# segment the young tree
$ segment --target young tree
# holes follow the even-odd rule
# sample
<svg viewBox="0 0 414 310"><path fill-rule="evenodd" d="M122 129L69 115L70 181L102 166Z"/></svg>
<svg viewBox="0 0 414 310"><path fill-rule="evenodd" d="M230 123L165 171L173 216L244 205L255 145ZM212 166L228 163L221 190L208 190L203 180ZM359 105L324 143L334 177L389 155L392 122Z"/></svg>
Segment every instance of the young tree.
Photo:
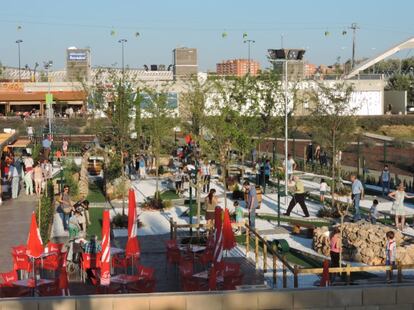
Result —
<svg viewBox="0 0 414 310"><path fill-rule="evenodd" d="M309 125L311 126L313 132L313 136L320 144L326 148L332 159L331 173L332 179L332 184L331 188L332 194L332 207L336 206L334 196L340 176L337 176L339 161L338 163L337 156L339 151L344 149L349 142L356 128L355 115L359 108L350 104L351 95L353 90L353 86L345 83L337 83L330 85L318 83L315 88L310 94L311 103L312 103Z"/></svg>
<svg viewBox="0 0 414 310"><path fill-rule="evenodd" d="M151 144L155 160L156 167L155 171L156 177L156 186L155 199L159 199L159 167L161 148L166 139L171 132L175 122L174 119L175 117L173 109L169 105L168 100L168 93L163 91L148 87L144 87L142 92L143 96L141 109L147 126L148 133L151 138Z"/></svg>

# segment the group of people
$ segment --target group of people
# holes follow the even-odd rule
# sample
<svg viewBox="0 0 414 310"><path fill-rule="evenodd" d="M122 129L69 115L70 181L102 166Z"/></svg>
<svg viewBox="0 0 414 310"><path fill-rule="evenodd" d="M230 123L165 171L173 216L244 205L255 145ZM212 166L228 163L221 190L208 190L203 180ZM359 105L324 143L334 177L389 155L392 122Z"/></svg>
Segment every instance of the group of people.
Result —
<svg viewBox="0 0 414 310"><path fill-rule="evenodd" d="M80 237L84 238L86 235L87 226L91 224L90 220L89 211L89 200L81 200L75 203L72 202L70 194L70 189L68 185L63 186L63 191L60 195L58 200L59 206L59 210L62 220L63 227L65 231L69 231L69 235L70 239L75 239Z"/></svg>
<svg viewBox="0 0 414 310"><path fill-rule="evenodd" d="M11 188L11 199L17 199L20 192L24 186L26 195L31 195L35 194L39 197L46 188L47 179L48 180L52 178L52 165L48 159L41 159L35 163L31 155L24 151L22 155L16 155L11 151L3 153L1 174L3 179L3 183L7 185L6 189Z"/></svg>

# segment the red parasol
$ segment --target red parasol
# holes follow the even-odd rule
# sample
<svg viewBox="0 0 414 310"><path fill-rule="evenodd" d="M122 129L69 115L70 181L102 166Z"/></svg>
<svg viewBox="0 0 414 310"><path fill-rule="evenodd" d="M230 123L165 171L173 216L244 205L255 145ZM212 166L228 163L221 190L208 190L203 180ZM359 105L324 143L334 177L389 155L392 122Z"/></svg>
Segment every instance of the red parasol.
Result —
<svg viewBox="0 0 414 310"><path fill-rule="evenodd" d="M110 221L109 210L104 210L103 212L102 237L102 244L101 267L101 285L108 286L110 283Z"/></svg>
<svg viewBox="0 0 414 310"><path fill-rule="evenodd" d="M140 256L140 246L137 237L137 217L136 206L135 193L133 189L129 189L128 206L128 239L126 247L126 256L129 257Z"/></svg>
<svg viewBox="0 0 414 310"><path fill-rule="evenodd" d="M323 272L322 277L320 282L320 286L322 287L329 286L330 282L329 271L329 267L330 263L326 258L323 262Z"/></svg>
<svg viewBox="0 0 414 310"><path fill-rule="evenodd" d="M236 242L232 228L230 218L229 210L227 208L224 212L223 229L223 249L225 250L229 250L235 247L236 246Z"/></svg>
<svg viewBox="0 0 414 310"><path fill-rule="evenodd" d="M222 210L218 205L215 209L215 221L214 242L215 240L213 259L212 267L209 279L209 290L215 290L217 286L217 280L216 282L218 266L222 259L223 251L223 247L222 214Z"/></svg>
<svg viewBox="0 0 414 310"><path fill-rule="evenodd" d="M32 216L30 230L29 232L27 244L27 254L29 257L36 258L40 257L43 252L43 245L38 226L37 225L35 213L33 211Z"/></svg>

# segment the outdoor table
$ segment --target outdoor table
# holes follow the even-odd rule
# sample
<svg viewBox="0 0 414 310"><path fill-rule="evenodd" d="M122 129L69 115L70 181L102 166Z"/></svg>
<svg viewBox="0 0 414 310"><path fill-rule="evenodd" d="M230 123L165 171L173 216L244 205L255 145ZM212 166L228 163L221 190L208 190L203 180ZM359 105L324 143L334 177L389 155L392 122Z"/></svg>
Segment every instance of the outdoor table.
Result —
<svg viewBox="0 0 414 310"><path fill-rule="evenodd" d="M110 253L111 255L115 255L120 254L125 252L125 250L120 248L114 247L110 247Z"/></svg>
<svg viewBox="0 0 414 310"><path fill-rule="evenodd" d="M193 275L193 277L204 279L208 279L209 278L209 274L208 271L203 271ZM218 283L219 282L224 282L224 279L222 275L217 275L216 279Z"/></svg>
<svg viewBox="0 0 414 310"><path fill-rule="evenodd" d="M127 285L130 283L137 281L137 277L135 276L130 275L126 274L121 274L111 277L110 281L114 283L118 283L121 284L123 293L124 292L127 292Z"/></svg>
<svg viewBox="0 0 414 310"><path fill-rule="evenodd" d="M31 279L23 279L12 282L13 285L16 286L31 288L32 290L32 296L35 296L35 290L37 286L40 286L50 284L54 282L53 280L45 279L37 279L36 281L30 278Z"/></svg>

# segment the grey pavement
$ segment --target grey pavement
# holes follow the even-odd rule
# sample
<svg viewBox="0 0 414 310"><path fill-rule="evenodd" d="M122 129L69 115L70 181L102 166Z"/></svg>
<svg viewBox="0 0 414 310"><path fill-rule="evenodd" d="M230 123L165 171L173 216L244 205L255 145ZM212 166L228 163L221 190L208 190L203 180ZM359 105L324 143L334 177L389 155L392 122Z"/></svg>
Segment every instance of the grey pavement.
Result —
<svg viewBox="0 0 414 310"><path fill-rule="evenodd" d="M11 254L11 247L22 244L26 244L30 225L32 211L34 211L38 201L36 196L28 196L23 192L21 190L19 197L13 200L11 199L5 200L0 206L0 272L7 272L12 270L13 266Z"/></svg>

